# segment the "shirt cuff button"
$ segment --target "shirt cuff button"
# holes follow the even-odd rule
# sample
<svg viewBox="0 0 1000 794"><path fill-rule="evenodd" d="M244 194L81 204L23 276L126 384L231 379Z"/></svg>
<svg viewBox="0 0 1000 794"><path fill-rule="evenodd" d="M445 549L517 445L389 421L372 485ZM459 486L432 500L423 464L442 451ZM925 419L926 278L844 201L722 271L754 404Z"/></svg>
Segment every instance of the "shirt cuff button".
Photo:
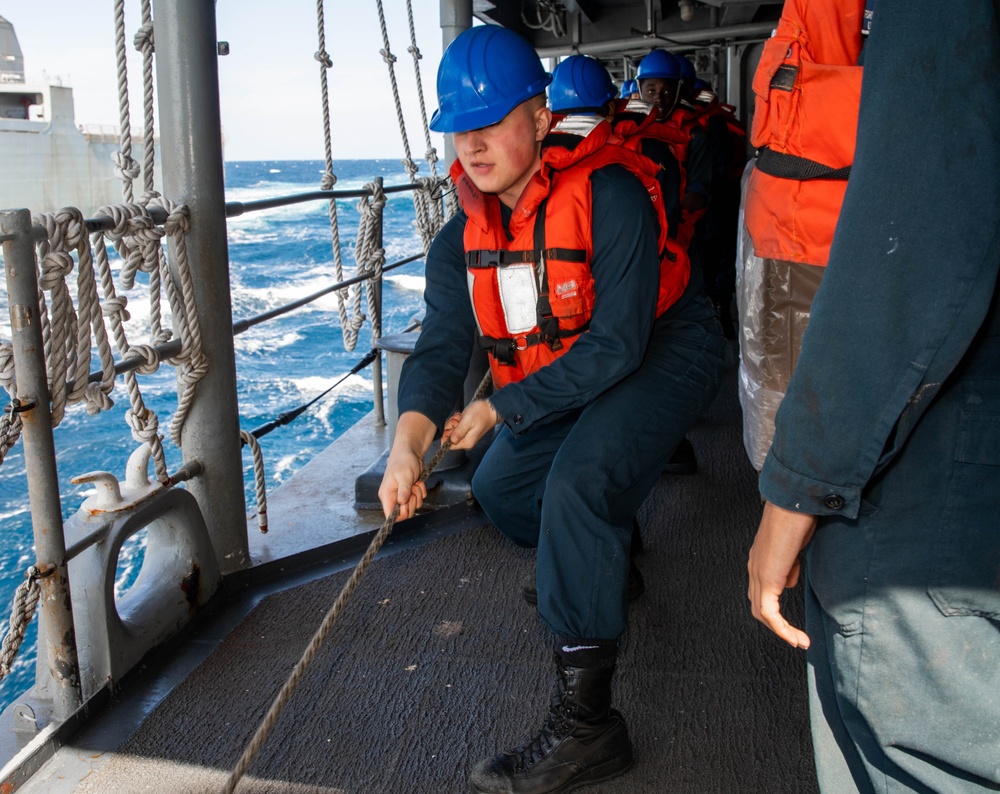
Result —
<svg viewBox="0 0 1000 794"><path fill-rule="evenodd" d="M836 494L830 494L823 499L823 503L828 509L837 511L843 509L845 502L844 498Z"/></svg>

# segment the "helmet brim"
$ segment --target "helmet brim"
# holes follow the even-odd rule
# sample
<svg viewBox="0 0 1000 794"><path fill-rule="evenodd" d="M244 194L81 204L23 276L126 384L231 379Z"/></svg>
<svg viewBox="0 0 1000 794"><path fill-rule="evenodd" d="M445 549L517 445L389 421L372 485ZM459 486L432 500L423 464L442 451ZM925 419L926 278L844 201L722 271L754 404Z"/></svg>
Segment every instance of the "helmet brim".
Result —
<svg viewBox="0 0 1000 794"><path fill-rule="evenodd" d="M500 122L519 105L535 96L542 94L552 81L552 75L546 72L544 76L527 87L524 92L505 102L461 112L443 112L440 107L433 113L429 126L432 131L443 133L461 133L483 128Z"/></svg>

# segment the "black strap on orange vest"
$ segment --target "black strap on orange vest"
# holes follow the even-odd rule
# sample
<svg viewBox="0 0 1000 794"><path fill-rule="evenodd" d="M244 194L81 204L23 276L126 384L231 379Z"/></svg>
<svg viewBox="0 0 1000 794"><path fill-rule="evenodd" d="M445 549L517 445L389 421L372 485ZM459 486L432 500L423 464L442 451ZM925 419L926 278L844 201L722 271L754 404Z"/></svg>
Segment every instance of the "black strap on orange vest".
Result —
<svg viewBox="0 0 1000 794"><path fill-rule="evenodd" d="M837 169L809 159L775 151L764 145L756 153L755 167L764 173L781 178L800 180L811 180L815 179L832 180L845 180L849 177L851 166L847 166Z"/></svg>

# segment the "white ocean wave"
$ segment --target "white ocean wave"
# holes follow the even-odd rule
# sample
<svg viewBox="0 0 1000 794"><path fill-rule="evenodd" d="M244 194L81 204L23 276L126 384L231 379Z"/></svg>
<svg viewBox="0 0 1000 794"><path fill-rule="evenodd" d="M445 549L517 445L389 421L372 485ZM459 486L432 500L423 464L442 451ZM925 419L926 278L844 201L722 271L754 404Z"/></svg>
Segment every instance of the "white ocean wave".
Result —
<svg viewBox="0 0 1000 794"><path fill-rule="evenodd" d="M277 334L271 331L252 329L234 338L236 352L249 353L274 352L291 345L302 339L302 335L295 331L284 331Z"/></svg>
<svg viewBox="0 0 1000 794"><path fill-rule="evenodd" d="M401 274L397 275L391 274L385 277L385 280L400 288L407 291L423 293L425 286L426 280L424 276Z"/></svg>

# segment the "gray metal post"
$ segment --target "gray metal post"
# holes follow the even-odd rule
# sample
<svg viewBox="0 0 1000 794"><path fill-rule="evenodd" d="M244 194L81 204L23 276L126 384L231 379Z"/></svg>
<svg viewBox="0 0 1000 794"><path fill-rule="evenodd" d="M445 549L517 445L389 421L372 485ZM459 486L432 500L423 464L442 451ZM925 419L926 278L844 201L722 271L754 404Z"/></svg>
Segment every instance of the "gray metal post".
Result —
<svg viewBox="0 0 1000 794"><path fill-rule="evenodd" d="M160 133L165 195L176 203L184 202L191 210L191 226L186 243L195 289L203 350L209 362L208 374L196 385L194 401L181 438L185 461L201 460L204 473L188 482L188 487L197 499L211 535L220 569L224 574L250 565L247 535L232 326L219 97L215 3L208 0L153 0Z"/></svg>
<svg viewBox="0 0 1000 794"><path fill-rule="evenodd" d="M376 423L380 426L386 425L382 385L382 366L381 349L379 351L372 363L373 398ZM373 321L372 328L372 340L373 348L378 349L377 343L382 331L382 309L383 279L381 274L373 285L374 297L378 320L378 328ZM380 210L377 221L376 242L378 249L383 247L384 212ZM383 177L379 176L374 179L380 193L383 186Z"/></svg>
<svg viewBox="0 0 1000 794"><path fill-rule="evenodd" d="M40 594L39 636L45 648L45 660L39 659L36 666L41 690L52 697L53 716L62 722L81 706L80 681L66 567L66 557L59 488L51 423L51 413L38 300L38 285L33 243L31 239L31 216L28 210L0 211L0 235L14 237L4 241L3 246L17 384L17 398L27 409L21 413L23 443L36 557L38 564L54 568L50 574L39 580Z"/></svg>
<svg viewBox="0 0 1000 794"><path fill-rule="evenodd" d="M440 0L440 25L442 32L442 52L461 33L472 26L473 6L472 0ZM456 156L453 140L451 134L445 134L445 144L444 161L446 168L450 168L451 163L455 160Z"/></svg>

